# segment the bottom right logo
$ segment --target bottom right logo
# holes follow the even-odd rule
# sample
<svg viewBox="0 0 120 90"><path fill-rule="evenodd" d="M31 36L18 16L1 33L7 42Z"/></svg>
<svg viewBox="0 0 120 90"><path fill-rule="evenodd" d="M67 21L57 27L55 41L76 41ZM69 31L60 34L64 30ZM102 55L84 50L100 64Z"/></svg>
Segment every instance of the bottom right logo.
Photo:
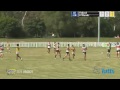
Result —
<svg viewBox="0 0 120 90"><path fill-rule="evenodd" d="M115 72L115 70L111 68L100 68L96 66L95 66L93 70L94 73L99 74L114 74Z"/></svg>

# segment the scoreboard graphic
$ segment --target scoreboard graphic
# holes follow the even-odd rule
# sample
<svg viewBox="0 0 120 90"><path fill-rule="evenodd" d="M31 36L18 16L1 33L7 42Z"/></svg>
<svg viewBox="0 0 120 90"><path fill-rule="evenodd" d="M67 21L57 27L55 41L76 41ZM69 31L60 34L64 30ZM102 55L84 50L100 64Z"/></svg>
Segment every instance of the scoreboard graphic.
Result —
<svg viewBox="0 0 120 90"><path fill-rule="evenodd" d="M94 17L115 17L115 11L72 11L71 14L72 17L87 17L85 16Z"/></svg>

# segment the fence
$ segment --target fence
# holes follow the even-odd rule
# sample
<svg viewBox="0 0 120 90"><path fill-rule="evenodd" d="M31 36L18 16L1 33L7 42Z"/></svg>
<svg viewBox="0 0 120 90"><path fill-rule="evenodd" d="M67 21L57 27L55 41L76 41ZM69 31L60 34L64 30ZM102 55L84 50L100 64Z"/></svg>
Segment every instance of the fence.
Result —
<svg viewBox="0 0 120 90"><path fill-rule="evenodd" d="M71 45L69 46L74 45L76 47L81 47L83 43L86 44L87 47L106 47L108 42L98 42L100 43L96 42L58 42L60 43L60 47L66 47L68 43L69 44ZM23 47L32 48L30 47L36 48L34 47L38 48L43 47L47 47L48 42L10 42L10 47L16 47L16 44L19 44L21 46L19 47ZM111 45L113 47L115 47L116 43L117 42L112 42ZM5 48L6 46L6 42L1 42L4 46ZM55 42L51 42L51 46L53 47L54 43Z"/></svg>

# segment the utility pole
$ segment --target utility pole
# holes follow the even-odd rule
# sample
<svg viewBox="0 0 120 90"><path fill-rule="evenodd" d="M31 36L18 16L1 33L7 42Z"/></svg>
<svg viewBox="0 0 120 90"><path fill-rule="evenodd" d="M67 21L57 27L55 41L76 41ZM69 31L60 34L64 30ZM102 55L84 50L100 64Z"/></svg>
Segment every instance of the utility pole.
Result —
<svg viewBox="0 0 120 90"><path fill-rule="evenodd" d="M98 42L100 42L100 15L98 18Z"/></svg>

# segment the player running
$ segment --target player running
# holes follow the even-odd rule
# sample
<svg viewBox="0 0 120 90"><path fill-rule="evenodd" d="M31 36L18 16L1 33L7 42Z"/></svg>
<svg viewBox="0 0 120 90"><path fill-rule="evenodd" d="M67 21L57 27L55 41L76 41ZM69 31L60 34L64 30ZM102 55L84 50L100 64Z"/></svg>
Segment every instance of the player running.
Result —
<svg viewBox="0 0 120 90"><path fill-rule="evenodd" d="M117 41L116 50L117 54L116 52L117 56L118 58L120 55L120 46L118 42Z"/></svg>
<svg viewBox="0 0 120 90"><path fill-rule="evenodd" d="M54 51L55 54L56 52L56 43L55 41L53 45Z"/></svg>
<svg viewBox="0 0 120 90"><path fill-rule="evenodd" d="M48 53L50 53L51 45L49 41L47 45L48 51Z"/></svg>
<svg viewBox="0 0 120 90"><path fill-rule="evenodd" d="M111 43L109 42L107 45L107 57L110 58L111 47Z"/></svg>
<svg viewBox="0 0 120 90"><path fill-rule="evenodd" d="M20 49L19 44L17 44L16 51L16 60L17 62L18 58L20 58L22 62L22 59L19 54Z"/></svg>
<svg viewBox="0 0 120 90"><path fill-rule="evenodd" d="M87 46L86 48L85 44L83 44L82 49L82 51L84 55L84 60L86 60L86 54Z"/></svg>
<svg viewBox="0 0 120 90"><path fill-rule="evenodd" d="M70 45L68 43L66 50L66 54L63 59L64 60L68 55L70 61Z"/></svg>
<svg viewBox="0 0 120 90"><path fill-rule="evenodd" d="M74 59L75 55L75 52L76 50L73 44L72 47L71 47L73 59Z"/></svg>
<svg viewBox="0 0 120 90"><path fill-rule="evenodd" d="M60 45L59 42L56 46L55 51L56 49L55 58L56 60L56 55L57 57L58 53L61 59L61 53L60 49Z"/></svg>
<svg viewBox="0 0 120 90"><path fill-rule="evenodd" d="M10 52L11 53L10 49L10 45L8 41L6 45L7 52Z"/></svg>
<svg viewBox="0 0 120 90"><path fill-rule="evenodd" d="M4 48L3 45L0 45L0 57L3 58L4 56L3 52Z"/></svg>

